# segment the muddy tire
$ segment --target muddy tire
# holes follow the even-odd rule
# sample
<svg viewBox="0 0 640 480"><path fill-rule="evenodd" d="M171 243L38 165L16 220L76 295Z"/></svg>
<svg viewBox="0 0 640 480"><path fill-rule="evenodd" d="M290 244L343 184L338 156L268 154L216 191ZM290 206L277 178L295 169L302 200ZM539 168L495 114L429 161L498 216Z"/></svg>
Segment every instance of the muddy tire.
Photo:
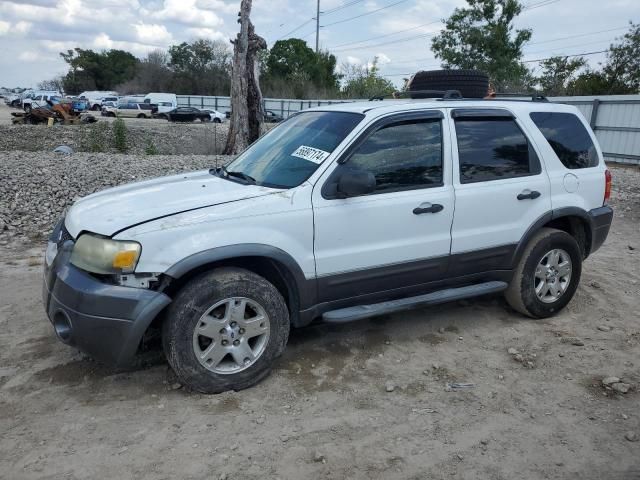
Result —
<svg viewBox="0 0 640 480"><path fill-rule="evenodd" d="M575 239L566 232L550 228L543 228L531 239L524 252L515 271L511 282L504 296L512 308L525 315L534 318L546 318L554 315L565 307L573 297L580 281L582 264L582 256L580 248Z"/></svg>
<svg viewBox="0 0 640 480"><path fill-rule="evenodd" d="M287 343L290 326L289 315L285 301L277 289L261 276L240 268L224 267L203 274L193 279L182 288L168 309L162 331L163 348L167 359L182 384L200 393L218 393L230 390L240 390L253 386L268 375L276 358L281 355Z"/></svg>
<svg viewBox="0 0 640 480"><path fill-rule="evenodd" d="M489 86L489 80L487 74L474 70L435 70L431 71L419 71L412 77L409 83L408 88L411 98L426 98L433 97L433 94L427 94L419 93L419 91L437 90L438 91L457 90L466 98L483 98L487 95Z"/></svg>

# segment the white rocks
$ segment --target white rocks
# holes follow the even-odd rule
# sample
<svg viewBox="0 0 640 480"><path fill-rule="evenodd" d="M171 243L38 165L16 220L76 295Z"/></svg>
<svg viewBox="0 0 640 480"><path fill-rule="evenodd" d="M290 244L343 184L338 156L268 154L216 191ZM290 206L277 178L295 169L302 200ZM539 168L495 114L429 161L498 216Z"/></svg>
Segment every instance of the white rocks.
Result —
<svg viewBox="0 0 640 480"><path fill-rule="evenodd" d="M611 388L618 393L627 394L631 386L628 384L620 382L611 385Z"/></svg>
<svg viewBox="0 0 640 480"><path fill-rule="evenodd" d="M621 380L617 377L613 376L608 376L610 377L606 377L602 380L602 384L605 386L608 386L619 382Z"/></svg>
<svg viewBox="0 0 640 480"><path fill-rule="evenodd" d="M636 433L632 431L629 431L625 433L625 439L631 442L637 442L640 438Z"/></svg>
<svg viewBox="0 0 640 480"><path fill-rule="evenodd" d="M395 385L393 382L387 382L385 385L385 391L390 393L394 391L395 391L396 386Z"/></svg>
<svg viewBox="0 0 640 480"><path fill-rule="evenodd" d="M596 328L600 331L604 332L608 332L612 330L612 327L611 327L607 325L600 325Z"/></svg>

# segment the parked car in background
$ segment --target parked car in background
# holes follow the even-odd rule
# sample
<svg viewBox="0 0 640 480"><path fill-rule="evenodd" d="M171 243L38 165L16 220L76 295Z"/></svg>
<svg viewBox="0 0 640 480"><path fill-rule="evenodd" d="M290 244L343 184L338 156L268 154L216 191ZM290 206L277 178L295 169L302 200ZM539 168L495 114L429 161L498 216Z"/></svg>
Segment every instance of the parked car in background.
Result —
<svg viewBox="0 0 640 480"><path fill-rule="evenodd" d="M34 91L23 98L22 102L22 106L25 112L29 113L32 109L37 108L44 107L48 105L47 101L55 99L59 99L63 96L60 92L56 91Z"/></svg>
<svg viewBox="0 0 640 480"><path fill-rule="evenodd" d="M112 104L117 105L119 102L119 97L117 96L107 96L109 97L104 97L101 101L101 108L105 106L107 104Z"/></svg>
<svg viewBox="0 0 640 480"><path fill-rule="evenodd" d="M211 121L210 113L205 113L194 107L178 107L166 113L166 116L169 121L176 122L192 122L196 120L199 120L203 122L207 122Z"/></svg>
<svg viewBox="0 0 640 480"><path fill-rule="evenodd" d="M156 104L151 104L156 106L157 110L155 116L157 118L159 118L167 120L168 118L168 113L176 108L171 102L159 102Z"/></svg>
<svg viewBox="0 0 640 480"><path fill-rule="evenodd" d="M156 104L158 107L158 113L166 113L178 107L177 97L176 94L168 93L155 93L151 92L144 96L143 101L145 103Z"/></svg>
<svg viewBox="0 0 640 480"><path fill-rule="evenodd" d="M222 123L225 119L226 118L224 114L215 110L207 109L200 109L201 112L209 114L210 117L210 121L214 123Z"/></svg>
<svg viewBox="0 0 640 480"><path fill-rule="evenodd" d="M119 103L115 106L105 106L102 112L103 116L127 118L152 118L154 113L152 104L126 102L128 103Z"/></svg>
<svg viewBox="0 0 640 480"><path fill-rule="evenodd" d="M266 110L265 112L264 119L265 123L277 123L282 121L283 117L270 110Z"/></svg>
<svg viewBox="0 0 640 480"><path fill-rule="evenodd" d="M89 108L92 110L101 110L102 105L101 103L103 98L108 97L117 97L118 93L114 91L83 91L78 97L81 99L86 99L89 103Z"/></svg>

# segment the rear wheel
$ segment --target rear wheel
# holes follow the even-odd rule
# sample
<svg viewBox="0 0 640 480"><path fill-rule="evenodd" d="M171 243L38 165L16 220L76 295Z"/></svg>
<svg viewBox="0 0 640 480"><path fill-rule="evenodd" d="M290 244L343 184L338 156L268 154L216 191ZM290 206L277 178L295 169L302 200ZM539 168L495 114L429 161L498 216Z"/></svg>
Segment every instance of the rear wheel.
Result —
<svg viewBox="0 0 640 480"><path fill-rule="evenodd" d="M214 118L213 121L215 123L221 123L221 119L219 118Z"/></svg>
<svg viewBox="0 0 640 480"><path fill-rule="evenodd" d="M181 382L194 390L204 393L217 393L229 390L240 390L252 386L268 375L275 359L283 352L289 333L289 314L284 300L278 290L265 279L247 270L236 268L221 268L196 277L181 290L169 308L163 327L163 347L168 361Z"/></svg>
<svg viewBox="0 0 640 480"><path fill-rule="evenodd" d="M527 246L517 267L512 280L505 294L508 303L517 311L533 318L545 318L555 314L567 305L575 293L581 276L582 258L581 250L575 239L566 232L549 228L543 228L531 240Z"/></svg>
<svg viewBox="0 0 640 480"><path fill-rule="evenodd" d="M138 113L137 118L142 119L147 117L143 114L139 114Z"/></svg>

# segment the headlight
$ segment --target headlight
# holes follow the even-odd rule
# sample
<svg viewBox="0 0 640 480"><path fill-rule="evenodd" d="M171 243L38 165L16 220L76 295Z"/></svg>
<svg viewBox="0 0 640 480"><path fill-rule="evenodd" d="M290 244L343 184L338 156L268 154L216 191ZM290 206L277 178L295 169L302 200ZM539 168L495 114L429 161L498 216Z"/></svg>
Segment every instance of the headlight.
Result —
<svg viewBox="0 0 640 480"><path fill-rule="evenodd" d="M89 272L100 274L110 274L129 273L133 272L139 258L141 250L141 244L131 241L119 241L90 234L83 234L77 240L74 246L71 257L71 263L79 268Z"/></svg>

